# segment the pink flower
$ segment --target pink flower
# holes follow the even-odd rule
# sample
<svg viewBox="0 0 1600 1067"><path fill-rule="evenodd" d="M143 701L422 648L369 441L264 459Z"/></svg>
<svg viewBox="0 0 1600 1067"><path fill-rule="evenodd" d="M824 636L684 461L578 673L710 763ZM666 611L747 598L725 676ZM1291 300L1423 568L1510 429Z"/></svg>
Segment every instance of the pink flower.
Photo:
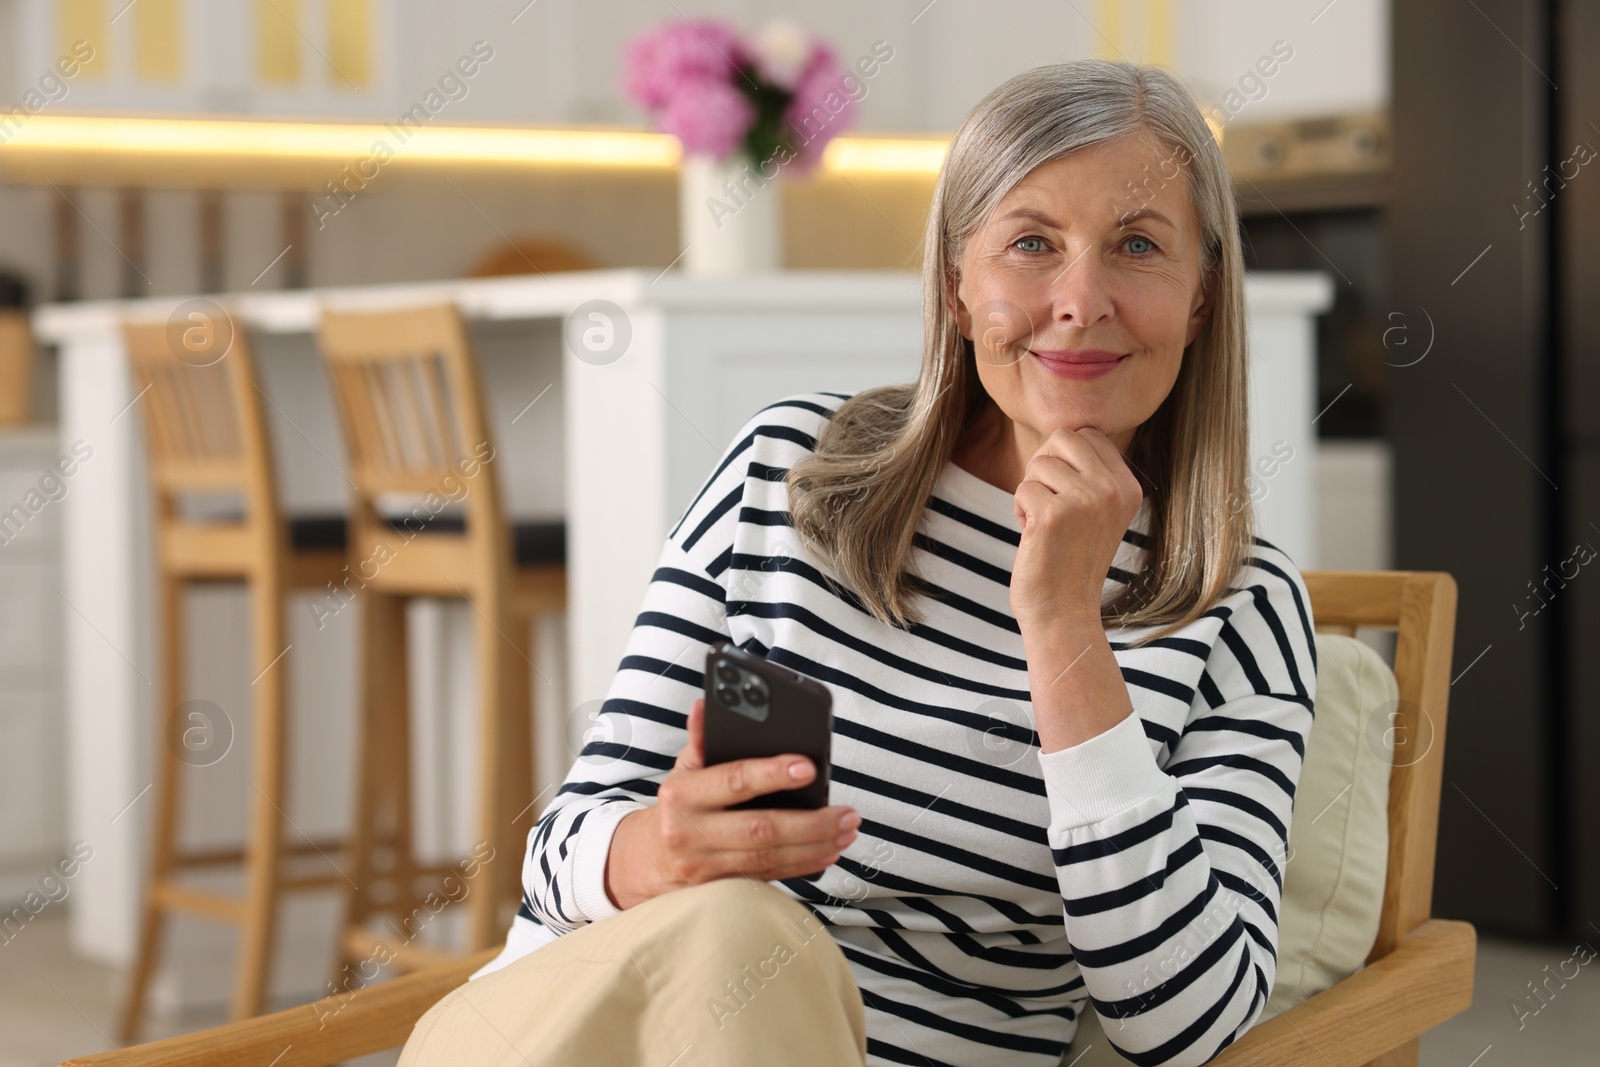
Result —
<svg viewBox="0 0 1600 1067"><path fill-rule="evenodd" d="M824 146L853 122L854 104L840 85L843 73L832 50L789 20L775 20L747 43L728 25L712 19L683 19L649 28L631 37L624 48L622 90L649 112L656 128L677 137L685 153L726 160L744 145L759 117L747 77L792 98L781 117L768 116L776 128L759 130L758 142L787 138L797 154L786 163L799 173L809 172L819 162Z"/></svg>
<svg viewBox="0 0 1600 1067"><path fill-rule="evenodd" d="M819 42L809 62L803 71L791 102L785 111L784 118L797 153L793 166L798 174L808 174L820 160L826 144L852 124L855 104L841 85L844 73L838 65L832 50Z"/></svg>
<svg viewBox="0 0 1600 1067"><path fill-rule="evenodd" d="M735 76L744 52L736 34L724 24L709 19L686 20L663 24L638 32L625 45L623 60L624 66L623 91L646 109L654 111L665 106L689 84L707 81L730 82Z"/></svg>
<svg viewBox="0 0 1600 1067"><path fill-rule="evenodd" d="M657 128L679 137L685 154L710 154L721 161L738 149L756 118L755 106L737 89L725 81L705 79L700 81L684 83L657 114Z"/></svg>

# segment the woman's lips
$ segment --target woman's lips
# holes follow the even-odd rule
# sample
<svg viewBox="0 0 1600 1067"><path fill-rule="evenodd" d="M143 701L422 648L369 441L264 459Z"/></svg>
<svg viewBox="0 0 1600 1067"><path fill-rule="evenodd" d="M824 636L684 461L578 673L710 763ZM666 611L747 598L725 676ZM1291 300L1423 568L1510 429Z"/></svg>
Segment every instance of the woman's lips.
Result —
<svg viewBox="0 0 1600 1067"><path fill-rule="evenodd" d="M1079 381L1096 379L1109 373L1118 367L1127 355L1097 350L1057 351L1042 352L1029 350L1043 368L1056 376Z"/></svg>

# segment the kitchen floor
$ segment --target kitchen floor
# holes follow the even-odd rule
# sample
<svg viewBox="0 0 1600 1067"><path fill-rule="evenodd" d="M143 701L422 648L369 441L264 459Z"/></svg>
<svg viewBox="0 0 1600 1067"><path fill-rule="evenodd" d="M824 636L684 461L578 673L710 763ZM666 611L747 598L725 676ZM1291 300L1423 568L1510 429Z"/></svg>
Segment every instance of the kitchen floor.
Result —
<svg viewBox="0 0 1600 1067"><path fill-rule="evenodd" d="M1580 946L1557 944L1543 945L1480 937L1474 1002L1470 1009L1427 1034L1422 1041L1421 1067L1573 1067L1600 1063L1600 971L1589 967L1599 935ZM110 1050L119 981L114 969L77 959L69 953L66 917L45 913L29 924L9 943L0 944L0 1067L52 1067L68 1057ZM204 1028L225 1020L221 1007L213 1013L193 1013L177 1019L151 1019L147 1025L146 1040ZM390 1067L398 1057L398 1050L350 1061L364 1067ZM1546 981L1543 1006L1532 995L1526 983ZM1574 973L1564 983L1554 975Z"/></svg>
<svg viewBox="0 0 1600 1067"><path fill-rule="evenodd" d="M108 1051L116 1047L112 1042L122 987L118 970L73 956L68 947L68 921L60 909L47 909L18 932L10 943L0 943L0 1067L53 1067L67 1058ZM210 1027L226 1021L226 1007L220 1004L214 1011L192 1011L179 1018L148 1017L140 1040L149 1041ZM360 1067L391 1067L398 1059L399 1049L349 1061ZM287 1003L273 1006L275 1010L295 1006Z"/></svg>

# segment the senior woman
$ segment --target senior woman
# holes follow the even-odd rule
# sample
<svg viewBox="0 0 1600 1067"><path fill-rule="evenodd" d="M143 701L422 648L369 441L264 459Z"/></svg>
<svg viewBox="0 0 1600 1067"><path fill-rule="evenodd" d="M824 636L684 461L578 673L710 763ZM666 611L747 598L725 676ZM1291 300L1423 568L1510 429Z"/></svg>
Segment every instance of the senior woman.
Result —
<svg viewBox="0 0 1600 1067"><path fill-rule="evenodd" d="M1292 803L1312 718L1316 663L1308 594L1292 560L1254 533L1249 491L1241 250L1230 186L1218 147L1188 92L1156 67L1088 60L1027 70L985 96L956 131L936 187L924 242L924 362L914 384L785 397L748 419L668 537L592 739L530 834L522 908L502 956L419 1021L401 1062L1056 1065L1091 1007L1117 1051L1138 1064L1205 1064L1260 1019L1275 977L1278 908ZM737 802L808 781L817 770L799 756L703 766L701 682L706 650L723 639L822 681L834 695L831 806L819 811L724 810Z"/></svg>

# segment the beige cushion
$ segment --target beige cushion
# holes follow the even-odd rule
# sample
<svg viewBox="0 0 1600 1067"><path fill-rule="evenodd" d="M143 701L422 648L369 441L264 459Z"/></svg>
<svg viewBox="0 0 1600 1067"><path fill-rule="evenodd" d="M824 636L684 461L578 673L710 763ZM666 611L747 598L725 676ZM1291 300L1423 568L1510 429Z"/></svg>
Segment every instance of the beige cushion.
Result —
<svg viewBox="0 0 1600 1067"><path fill-rule="evenodd" d="M1270 1004L1258 1021L1268 1020L1361 969L1374 942L1381 914L1388 845L1387 803L1393 740L1387 729L1389 713L1398 703L1398 686L1393 673L1378 652L1363 642L1344 635L1317 633L1318 660L1316 709L1291 821L1289 859L1280 914L1278 968ZM1104 1038L1098 1017L1091 1009L1084 1013L1075 1042L1062 1061L1080 1067L1106 1067L1126 1063Z"/></svg>

